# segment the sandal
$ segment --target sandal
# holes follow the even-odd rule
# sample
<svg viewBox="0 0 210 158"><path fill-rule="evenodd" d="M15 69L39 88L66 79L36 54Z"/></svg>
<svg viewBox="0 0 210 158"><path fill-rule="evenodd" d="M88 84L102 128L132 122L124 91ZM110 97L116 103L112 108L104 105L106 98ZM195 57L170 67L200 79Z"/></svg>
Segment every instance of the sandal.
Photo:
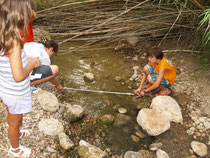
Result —
<svg viewBox="0 0 210 158"><path fill-rule="evenodd" d="M172 92L173 91L169 90L168 91L162 94L159 92L154 96L169 96Z"/></svg>
<svg viewBox="0 0 210 158"><path fill-rule="evenodd" d="M20 130L20 138L19 136L20 139L24 137L28 137L32 135L32 133L28 130Z"/></svg>
<svg viewBox="0 0 210 158"><path fill-rule="evenodd" d="M21 146L17 147L19 148L12 148L11 146L8 152L8 155L12 157L27 158L31 157L33 155L34 151L28 148ZM15 153L16 152L13 152L17 150L19 150L19 152Z"/></svg>

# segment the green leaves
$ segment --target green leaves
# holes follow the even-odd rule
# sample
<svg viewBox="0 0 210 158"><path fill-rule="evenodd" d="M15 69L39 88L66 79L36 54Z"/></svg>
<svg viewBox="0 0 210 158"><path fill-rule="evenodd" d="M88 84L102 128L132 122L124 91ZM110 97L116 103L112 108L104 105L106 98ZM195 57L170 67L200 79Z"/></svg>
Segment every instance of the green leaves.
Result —
<svg viewBox="0 0 210 158"><path fill-rule="evenodd" d="M207 9L204 11L203 12L200 16L201 17L203 17L199 24L199 25L198 29L205 28L205 31L203 37L203 43L205 46L209 46L208 45L210 42L210 8L208 9Z"/></svg>

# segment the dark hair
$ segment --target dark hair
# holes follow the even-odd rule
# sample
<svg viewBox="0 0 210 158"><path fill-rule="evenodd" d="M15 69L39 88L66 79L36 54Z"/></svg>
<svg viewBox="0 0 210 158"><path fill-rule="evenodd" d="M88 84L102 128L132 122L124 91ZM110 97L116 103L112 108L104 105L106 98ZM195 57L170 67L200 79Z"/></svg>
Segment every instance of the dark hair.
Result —
<svg viewBox="0 0 210 158"><path fill-rule="evenodd" d="M58 51L58 43L56 41L52 40L49 40L42 43L46 48L51 48L52 47L54 52L57 53Z"/></svg>
<svg viewBox="0 0 210 158"><path fill-rule="evenodd" d="M22 43L21 33L25 33L23 34L27 36L27 29L29 21L31 21L31 11L32 13L31 4L31 0L3 0L0 4L0 49L4 51L4 55L9 55L14 46L15 42L14 41L21 45L21 49L23 46L23 41Z"/></svg>
<svg viewBox="0 0 210 158"><path fill-rule="evenodd" d="M147 51L147 57L156 57L156 59L162 59L164 55L162 51L159 47L155 47L150 49Z"/></svg>

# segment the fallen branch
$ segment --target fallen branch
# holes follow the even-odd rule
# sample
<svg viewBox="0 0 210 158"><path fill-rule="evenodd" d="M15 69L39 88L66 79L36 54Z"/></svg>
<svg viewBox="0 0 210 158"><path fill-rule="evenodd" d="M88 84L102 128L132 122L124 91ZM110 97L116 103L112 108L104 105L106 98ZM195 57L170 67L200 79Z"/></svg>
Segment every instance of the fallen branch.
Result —
<svg viewBox="0 0 210 158"><path fill-rule="evenodd" d="M188 50L163 50L163 53L175 53L179 52L192 53L200 53L200 51Z"/></svg>
<svg viewBox="0 0 210 158"><path fill-rule="evenodd" d="M76 50L80 52L83 51L93 51L104 50L113 49L116 47L106 47L102 48L98 48L88 49L84 49ZM62 54L66 52L66 50L59 50L59 54L57 55L64 55ZM74 50L73 49L73 51L74 51Z"/></svg>
<svg viewBox="0 0 210 158"><path fill-rule="evenodd" d="M205 10L207 9L196 0L193 0L196 5L204 11Z"/></svg>
<svg viewBox="0 0 210 158"><path fill-rule="evenodd" d="M114 29L106 30L98 31L88 32L84 32L83 35L87 35L98 34L102 34L110 32L118 31L126 29L129 29L131 27L124 27L122 28ZM71 33L50 33L50 35L55 36L59 35L68 36L81 34L78 32L74 32L76 33L69 32Z"/></svg>

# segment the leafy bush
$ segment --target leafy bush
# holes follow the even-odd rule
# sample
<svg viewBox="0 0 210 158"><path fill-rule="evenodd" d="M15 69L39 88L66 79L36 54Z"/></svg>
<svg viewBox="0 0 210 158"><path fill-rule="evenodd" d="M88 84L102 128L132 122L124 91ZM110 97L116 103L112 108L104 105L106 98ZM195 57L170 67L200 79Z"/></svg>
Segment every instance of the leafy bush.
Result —
<svg viewBox="0 0 210 158"><path fill-rule="evenodd" d="M206 9L200 16L202 17L202 20L200 21L198 29L205 28L205 31L203 37L203 42L204 46L208 46L210 43L210 9Z"/></svg>

